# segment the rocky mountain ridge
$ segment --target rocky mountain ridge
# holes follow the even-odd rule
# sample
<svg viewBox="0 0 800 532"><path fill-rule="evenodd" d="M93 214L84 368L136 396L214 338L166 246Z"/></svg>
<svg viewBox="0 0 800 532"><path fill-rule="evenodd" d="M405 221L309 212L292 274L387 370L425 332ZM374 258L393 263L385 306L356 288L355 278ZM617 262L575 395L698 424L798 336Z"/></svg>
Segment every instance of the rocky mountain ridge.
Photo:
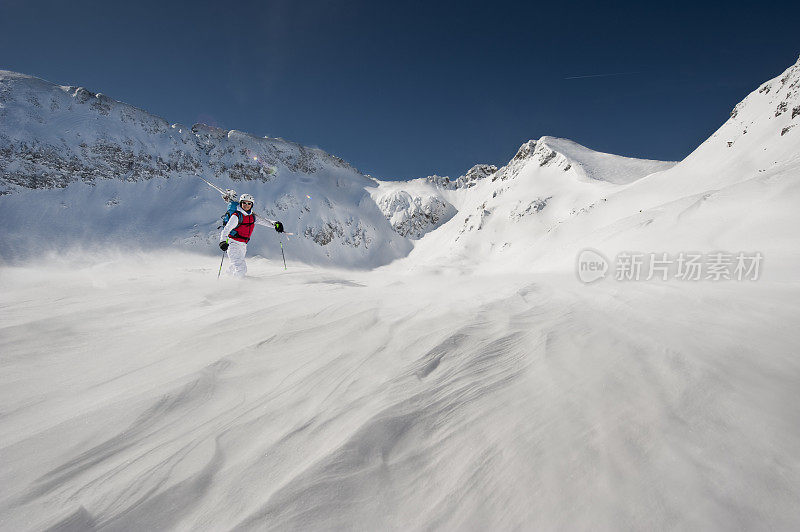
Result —
<svg viewBox="0 0 800 532"><path fill-rule="evenodd" d="M16 255L9 249L21 247L15 226L33 193L46 200L44 221L28 231L28 236L40 236L60 249L89 242L84 235L98 223L107 229L91 239L92 245L166 245L213 251L217 237L217 218L225 208L217 194L193 176L199 175L222 188L231 188L256 195L258 212L283 221L287 231L297 234L292 245L295 258L304 262L367 267L385 263L407 253L411 244L392 229L366 191L375 183L339 157L280 138L261 138L238 131L197 124L189 128L81 87L61 86L15 72L0 71L0 190L2 194L2 219L9 230L0 237L0 256ZM270 256L280 252L273 239L256 237L252 251Z"/></svg>

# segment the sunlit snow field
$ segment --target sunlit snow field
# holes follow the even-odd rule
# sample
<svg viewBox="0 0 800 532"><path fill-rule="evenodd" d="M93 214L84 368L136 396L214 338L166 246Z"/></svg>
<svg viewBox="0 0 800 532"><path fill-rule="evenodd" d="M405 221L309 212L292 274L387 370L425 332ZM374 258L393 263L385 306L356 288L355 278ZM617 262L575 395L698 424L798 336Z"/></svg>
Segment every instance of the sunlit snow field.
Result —
<svg viewBox="0 0 800 532"><path fill-rule="evenodd" d="M715 133L678 164L599 153L570 140L545 136L525 142L502 169L478 165L456 180L422 178L402 183L378 182L324 151L201 125L190 130L85 89L62 87L12 72L0 72L9 163L0 182L0 466L0 530L299 530L800 530L800 250L797 233L800 199L800 60L750 93ZM625 256L705 256L705 271L739 255L763 258L758 275L722 280L617 281L610 267L606 278L584 285L575 273L576 261L588 248L592 266ZM258 209L286 221L287 235L260 231L250 245L247 280L217 279L220 199L194 172L223 187L244 187L259 198ZM143 161L162 161L120 172L118 156L136 144ZM248 158L254 153L277 166L267 175ZM58 127L62 119L86 125L80 134ZM251 177L230 175L236 164ZM284 244L289 268L284 270L280 250Z"/></svg>
<svg viewBox="0 0 800 532"><path fill-rule="evenodd" d="M212 256L152 255L60 258L38 266L0 267L0 529L9 530L73 529L77 530L376 529L797 529L800 525L800 363L796 356L800 338L800 285L791 282L701 283L603 281L583 286L571 272L480 276L439 270L407 272L397 265L369 272L339 271L250 259L250 277L242 282L216 278L218 263Z"/></svg>

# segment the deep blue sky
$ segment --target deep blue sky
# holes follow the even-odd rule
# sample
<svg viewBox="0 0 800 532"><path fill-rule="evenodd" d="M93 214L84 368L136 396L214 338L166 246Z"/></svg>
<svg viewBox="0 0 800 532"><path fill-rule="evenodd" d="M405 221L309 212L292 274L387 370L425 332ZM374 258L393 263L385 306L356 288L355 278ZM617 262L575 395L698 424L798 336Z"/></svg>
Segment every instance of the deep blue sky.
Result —
<svg viewBox="0 0 800 532"><path fill-rule="evenodd" d="M796 23L800 18L800 2L781 1L763 7L754 2L490 2L267 0L257 2L93 1L0 0L0 68L28 73L60 84L81 85L186 125L201 121L260 135L279 136L330 151L379 178L419 177L435 173L456 177L478 161L504 165L523 141L545 135L568 137L597 150L638 157L675 160L683 158L727 119L731 108L759 84L792 65L800 52Z"/></svg>

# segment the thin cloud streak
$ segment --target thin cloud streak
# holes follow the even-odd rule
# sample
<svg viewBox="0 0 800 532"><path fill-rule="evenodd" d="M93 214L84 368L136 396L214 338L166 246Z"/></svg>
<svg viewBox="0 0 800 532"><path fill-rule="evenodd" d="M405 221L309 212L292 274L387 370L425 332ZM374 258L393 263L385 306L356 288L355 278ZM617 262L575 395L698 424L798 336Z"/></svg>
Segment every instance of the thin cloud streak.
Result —
<svg viewBox="0 0 800 532"><path fill-rule="evenodd" d="M600 74L573 76L562 78L565 80L581 79L603 77L607 77L623 75L636 74L641 73L641 71L631 71L629 72L608 73Z"/></svg>

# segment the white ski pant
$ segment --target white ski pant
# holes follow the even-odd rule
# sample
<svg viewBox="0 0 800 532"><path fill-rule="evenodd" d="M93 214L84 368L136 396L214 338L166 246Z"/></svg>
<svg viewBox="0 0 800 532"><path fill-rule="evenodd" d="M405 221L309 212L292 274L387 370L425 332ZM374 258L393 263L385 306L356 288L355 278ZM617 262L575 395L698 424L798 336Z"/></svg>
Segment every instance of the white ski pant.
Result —
<svg viewBox="0 0 800 532"><path fill-rule="evenodd" d="M229 246L227 250L229 261L228 273L236 278L242 278L246 275L247 269L245 258L247 248L247 244L229 238Z"/></svg>

